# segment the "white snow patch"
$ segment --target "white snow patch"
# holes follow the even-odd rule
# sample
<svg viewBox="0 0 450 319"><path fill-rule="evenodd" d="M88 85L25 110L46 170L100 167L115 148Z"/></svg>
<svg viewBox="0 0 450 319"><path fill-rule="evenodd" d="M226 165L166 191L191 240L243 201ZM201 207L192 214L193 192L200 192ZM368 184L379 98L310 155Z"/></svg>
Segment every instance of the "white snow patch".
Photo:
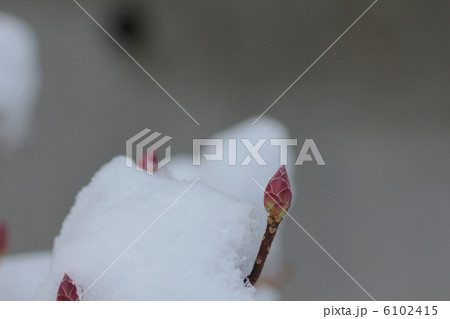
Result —
<svg viewBox="0 0 450 319"><path fill-rule="evenodd" d="M236 199L212 189L199 181L175 203L159 221L83 296L83 300L253 300L254 287L244 287L243 280L251 271L261 239L257 231L260 214L252 204ZM89 185L81 190L71 211L64 222L60 234L55 240L51 271L34 298L42 300L55 300L57 290L64 273L68 273L80 289L87 289L110 264L192 184L155 175L151 176L125 166L125 157L117 157L103 167L93 178Z"/></svg>

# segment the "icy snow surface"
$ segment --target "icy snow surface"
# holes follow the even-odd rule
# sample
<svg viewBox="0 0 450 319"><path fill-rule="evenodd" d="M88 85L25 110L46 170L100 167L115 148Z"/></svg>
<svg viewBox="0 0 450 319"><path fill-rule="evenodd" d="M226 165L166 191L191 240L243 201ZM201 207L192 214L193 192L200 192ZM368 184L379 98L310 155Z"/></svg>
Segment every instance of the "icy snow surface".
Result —
<svg viewBox="0 0 450 319"><path fill-rule="evenodd" d="M244 286L243 279L251 271L261 239L257 231L260 214L252 204L236 199L212 189L199 181L164 214L133 247L83 295L83 300L253 300L254 288ZM171 205L192 183L170 179L156 174L152 176L125 166L125 157L116 157L95 175L89 185L81 190L55 241L51 271L36 295L36 299L55 300L58 287L64 273L68 273L80 289L86 290L127 248L140 234L168 209Z"/></svg>

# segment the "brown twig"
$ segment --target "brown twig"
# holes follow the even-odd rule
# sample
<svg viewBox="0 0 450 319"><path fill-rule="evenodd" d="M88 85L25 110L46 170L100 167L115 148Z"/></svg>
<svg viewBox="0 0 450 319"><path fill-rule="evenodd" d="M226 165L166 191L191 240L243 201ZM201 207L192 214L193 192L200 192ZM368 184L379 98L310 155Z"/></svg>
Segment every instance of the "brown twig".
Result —
<svg viewBox="0 0 450 319"><path fill-rule="evenodd" d="M246 279L250 284L254 285L259 278L263 269L265 262L270 251L271 246L276 234L279 224L274 221L271 217L268 217L266 229L260 247L259 251L257 256L251 273Z"/></svg>

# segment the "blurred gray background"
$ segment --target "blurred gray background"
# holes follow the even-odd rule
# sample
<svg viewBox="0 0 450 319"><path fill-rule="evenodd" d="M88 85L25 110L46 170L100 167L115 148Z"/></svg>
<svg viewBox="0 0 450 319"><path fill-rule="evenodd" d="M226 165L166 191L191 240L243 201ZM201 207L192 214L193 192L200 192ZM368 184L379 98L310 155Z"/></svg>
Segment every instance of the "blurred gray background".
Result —
<svg viewBox="0 0 450 319"><path fill-rule="evenodd" d="M192 137L204 137L264 110L370 5L372 1L167 1L83 0L79 1L202 125L196 126L72 1L1 0L0 9L22 18L34 28L40 42L44 78L41 99L36 111L32 140L22 149L0 163L0 219L9 222L12 235L12 253L49 249L80 188L87 184L95 171L115 155L124 153L124 141L145 127L173 136L173 152L191 152ZM381 0L267 113L288 125L292 138L314 138L328 166L305 165L297 168L299 191L293 215L377 300L450 300L450 193L450 108L449 101L450 1ZM290 220L285 223L288 260L292 274L282 288L284 300L368 300L367 296Z"/></svg>

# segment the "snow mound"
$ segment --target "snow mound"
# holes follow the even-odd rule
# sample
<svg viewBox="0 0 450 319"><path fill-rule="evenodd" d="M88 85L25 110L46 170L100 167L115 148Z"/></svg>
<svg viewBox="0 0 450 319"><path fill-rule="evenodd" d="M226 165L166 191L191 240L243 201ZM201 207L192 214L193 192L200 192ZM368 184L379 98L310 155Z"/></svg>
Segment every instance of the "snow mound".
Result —
<svg viewBox="0 0 450 319"><path fill-rule="evenodd" d="M49 275L34 297L40 300L55 300L58 287L65 273L69 274L79 288L86 291L83 300L253 300L254 287L244 287L243 280L250 272L260 243L258 232L258 213L253 205L221 193L205 185L200 181L196 183L177 201L175 200L193 183L161 177L157 172L153 177L125 166L125 157L116 157L95 175L89 185L81 190L70 213L64 221L60 235L55 239L52 265ZM143 232L166 212L133 247L128 250L90 289L86 290L130 245Z"/></svg>
<svg viewBox="0 0 450 319"><path fill-rule="evenodd" d="M263 192L251 178L255 178L264 187L280 166L280 146L270 145L270 139L292 138L285 125L272 117L266 115L252 126L256 117L249 118L225 130L216 133L209 138L224 139L224 149L223 156L224 160L220 161L206 160L202 154L200 166L192 166L192 154L174 156L167 166L173 176L179 179L189 180L198 177L212 187L239 198L243 198L258 205L262 205ZM259 165L251 155L251 161L246 165L241 165L244 158L250 154L240 139L247 139L254 145L261 139L267 139L258 152L267 164ZM229 148L228 139L236 139L236 165L229 165ZM290 150L288 154L288 167L290 179L294 181L295 165L295 151ZM202 147L201 154L215 153L213 147ZM263 214L265 219L268 214Z"/></svg>
<svg viewBox="0 0 450 319"><path fill-rule="evenodd" d="M34 107L37 102L38 95L40 88L40 71L38 45L33 30L24 22L8 14L0 12L0 154L6 154L11 152L20 146L28 136L30 123Z"/></svg>

